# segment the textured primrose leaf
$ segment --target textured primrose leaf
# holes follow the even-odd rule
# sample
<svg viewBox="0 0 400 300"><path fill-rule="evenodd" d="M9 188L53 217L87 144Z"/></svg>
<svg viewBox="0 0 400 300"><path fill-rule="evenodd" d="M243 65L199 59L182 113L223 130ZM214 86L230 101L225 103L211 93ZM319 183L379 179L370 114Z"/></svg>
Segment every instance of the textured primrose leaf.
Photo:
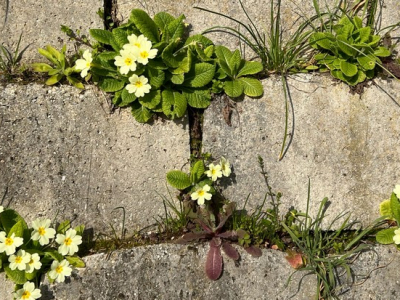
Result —
<svg viewBox="0 0 400 300"><path fill-rule="evenodd" d="M210 242L210 248L208 253L207 256L205 268L206 275L212 280L217 280L220 276L222 272L223 259L222 258L220 247L216 245L216 244L213 238Z"/></svg>
<svg viewBox="0 0 400 300"><path fill-rule="evenodd" d="M175 19L173 16L165 12L159 12L161 13L157 13L154 17L154 21L159 29L163 35L165 31L167 26ZM164 39L164 34L163 37Z"/></svg>
<svg viewBox="0 0 400 300"><path fill-rule="evenodd" d="M63 75L64 74L57 74L55 75L54 75L47 79L48 80L44 83L47 85L53 85L57 83L62 79Z"/></svg>
<svg viewBox="0 0 400 300"><path fill-rule="evenodd" d="M125 44L129 43L128 39L128 35L126 31L119 28L116 28L112 30L112 33L115 41L121 49Z"/></svg>
<svg viewBox="0 0 400 300"><path fill-rule="evenodd" d="M121 95L121 102L117 104L119 105L117 106L123 107L129 105L137 99L137 98L134 93L129 93L127 89L123 89Z"/></svg>
<svg viewBox="0 0 400 300"><path fill-rule="evenodd" d="M85 263L84 262L80 257L74 256L67 256L65 257L68 262L73 266L79 268L83 268L85 267Z"/></svg>
<svg viewBox="0 0 400 300"><path fill-rule="evenodd" d="M40 48L38 50L39 54L40 54L45 57L53 63L53 64L58 65L59 65L59 63L56 57L54 57L51 53L44 49Z"/></svg>
<svg viewBox="0 0 400 300"><path fill-rule="evenodd" d="M370 56L365 56L357 57L357 60L361 67L366 70L372 70L375 68L376 62L375 58L373 56L369 55Z"/></svg>
<svg viewBox="0 0 400 300"><path fill-rule="evenodd" d="M177 170L172 170L167 173L166 178L168 183L173 187L179 190L183 190L191 186L191 181L188 175L185 173L181 171Z"/></svg>
<svg viewBox="0 0 400 300"><path fill-rule="evenodd" d="M104 80L99 83L99 86L103 91L108 92L115 92L121 90L123 87L124 89L125 84L124 82L116 79L106 78Z"/></svg>
<svg viewBox="0 0 400 300"><path fill-rule="evenodd" d="M215 53L217 57L219 65L223 69L225 73L232 77L234 76L233 69L234 69L232 65L230 65L230 61L233 54L229 49L223 46L219 45L215 47Z"/></svg>
<svg viewBox="0 0 400 300"><path fill-rule="evenodd" d="M92 37L99 42L103 43L104 44L110 45L113 43L113 39L114 39L113 35L110 31L99 29L90 29L89 32Z"/></svg>
<svg viewBox="0 0 400 300"><path fill-rule="evenodd" d="M230 58L228 63L231 69L233 77L234 76L236 76L241 66L242 62L241 56L239 50L235 50Z"/></svg>
<svg viewBox="0 0 400 300"><path fill-rule="evenodd" d="M205 172L205 168L204 163L202 160L198 160L193 166L190 173L190 181L193 183L197 183Z"/></svg>
<svg viewBox="0 0 400 300"><path fill-rule="evenodd" d="M79 89L84 89L84 85L77 79L71 76L68 76L66 77L69 83Z"/></svg>
<svg viewBox="0 0 400 300"><path fill-rule="evenodd" d="M53 70L53 68L49 65L45 63L35 63L31 64L31 66L34 72L47 72L51 70Z"/></svg>
<svg viewBox="0 0 400 300"><path fill-rule="evenodd" d="M187 101L184 95L176 91L166 90L165 89L162 93L162 106L164 114L168 117L172 119L176 118L176 117L180 118L181 117L185 114L187 106Z"/></svg>
<svg viewBox="0 0 400 300"><path fill-rule="evenodd" d="M381 244L390 244L394 243L394 242L393 238L395 234L394 231L399 228L390 228L388 229L384 229L380 231L376 234L376 241Z"/></svg>
<svg viewBox="0 0 400 300"><path fill-rule="evenodd" d="M28 229L27 226L27 225L24 220L19 220L10 230L7 235L8 235L9 238L12 234L15 234L16 237L23 237L24 235L24 231Z"/></svg>
<svg viewBox="0 0 400 300"><path fill-rule="evenodd" d="M166 35L168 36L169 40L173 40L182 39L186 28L184 22L185 17L186 16L182 15L169 23L166 29Z"/></svg>
<svg viewBox="0 0 400 300"><path fill-rule="evenodd" d="M60 262L64 259L64 256L59 253L58 251L51 249L47 249L49 250L45 251L45 256L57 261Z"/></svg>
<svg viewBox="0 0 400 300"><path fill-rule="evenodd" d="M374 52L374 56L375 55L379 57L387 57L391 55L391 53L387 48L380 46L382 47L378 47Z"/></svg>
<svg viewBox="0 0 400 300"><path fill-rule="evenodd" d="M210 105L211 101L211 94L209 90L195 90L191 92L185 92L183 93L186 98L188 103L191 107L200 108L206 108Z"/></svg>
<svg viewBox="0 0 400 300"><path fill-rule="evenodd" d="M163 62L169 67L174 68L178 68L180 63L184 58L186 55L186 53L180 52L176 56L175 53L176 49L179 42L180 41L172 41L171 43L166 46L161 55Z"/></svg>
<svg viewBox="0 0 400 300"><path fill-rule="evenodd" d="M263 93L263 87L261 83L258 79L245 77L240 77L242 78L236 79L241 82L244 88L244 94L251 97L258 97L262 95Z"/></svg>
<svg viewBox="0 0 400 300"><path fill-rule="evenodd" d="M332 43L328 37L328 35L324 33L319 32L315 32L317 33L312 34L309 41L311 46L315 48L317 48L316 44L317 45L322 48L327 50L331 50L331 47Z"/></svg>
<svg viewBox="0 0 400 300"><path fill-rule="evenodd" d="M165 72L161 70L158 69L148 68L148 74L149 82L152 87L152 88L157 89L161 87L164 82L165 78Z"/></svg>
<svg viewBox="0 0 400 300"><path fill-rule="evenodd" d="M234 98L238 97L242 95L244 91L244 84L240 81L236 79L232 81L225 81L224 83L224 87L223 87L225 92L229 97Z"/></svg>
<svg viewBox="0 0 400 300"><path fill-rule="evenodd" d="M16 270L12 270L7 266L5 266L4 269L5 273L9 279L10 279L16 284L20 284L20 285L24 284L27 280L25 276L25 272L17 269Z"/></svg>
<svg viewBox="0 0 400 300"><path fill-rule="evenodd" d="M154 114L145 107L138 102L133 102L132 104L132 108L131 112L135 119L140 123L145 123L149 121L153 115Z"/></svg>
<svg viewBox="0 0 400 300"><path fill-rule="evenodd" d="M202 87L206 85L213 79L215 72L215 65L207 63L197 63L189 72L185 78L184 85L197 88Z"/></svg>
<svg viewBox="0 0 400 300"><path fill-rule="evenodd" d="M357 74L358 70L357 66L346 61L342 60L340 63L340 69L343 73L346 76L351 77Z"/></svg>
<svg viewBox="0 0 400 300"><path fill-rule="evenodd" d="M359 29L358 30L358 38L357 42L364 43L364 42L368 42L369 39L371 34L371 29L368 25L367 27L363 27Z"/></svg>
<svg viewBox="0 0 400 300"><path fill-rule="evenodd" d="M213 42L209 39L203 35L201 34L198 34L191 36L186 40L185 45L185 46L188 45L195 43L196 44L201 44L203 47L203 49L213 45Z"/></svg>
<svg viewBox="0 0 400 300"><path fill-rule="evenodd" d="M159 42L159 35L158 28L156 24L149 16L145 11L139 9L135 9L131 11L131 15L129 21L135 24L135 25L145 37L147 37L152 43L156 43Z"/></svg>
<svg viewBox="0 0 400 300"><path fill-rule="evenodd" d="M382 216L387 216L392 217L393 215L391 208L391 204L389 198L388 200L384 200L384 201L380 203L379 208L381 217Z"/></svg>
<svg viewBox="0 0 400 300"><path fill-rule="evenodd" d="M247 75L251 75L256 74L262 71L263 69L263 67L261 63L259 62L255 62L245 61L244 65L243 66L239 71L237 75L238 77Z"/></svg>
<svg viewBox="0 0 400 300"><path fill-rule="evenodd" d="M392 193L390 200L390 207L393 214L393 216L396 220L399 225L400 225L400 203L398 199L397 198L395 193Z"/></svg>
<svg viewBox="0 0 400 300"><path fill-rule="evenodd" d="M161 101L161 94L160 90L153 90L146 94L142 97L139 98L139 103L143 106L147 108L152 110L156 108Z"/></svg>
<svg viewBox="0 0 400 300"><path fill-rule="evenodd" d="M335 38L337 39L337 45L342 52L351 57L355 56L357 53L357 51L353 48L351 43L345 36L339 35Z"/></svg>
<svg viewBox="0 0 400 300"><path fill-rule="evenodd" d="M173 74L171 77L171 82L177 85L179 85L183 83L185 78L184 75L185 74Z"/></svg>
<svg viewBox="0 0 400 300"><path fill-rule="evenodd" d="M15 210L11 209L5 209L0 215L0 220L1 224L4 229L7 235L8 234L12 227L19 222L25 222L24 220Z"/></svg>

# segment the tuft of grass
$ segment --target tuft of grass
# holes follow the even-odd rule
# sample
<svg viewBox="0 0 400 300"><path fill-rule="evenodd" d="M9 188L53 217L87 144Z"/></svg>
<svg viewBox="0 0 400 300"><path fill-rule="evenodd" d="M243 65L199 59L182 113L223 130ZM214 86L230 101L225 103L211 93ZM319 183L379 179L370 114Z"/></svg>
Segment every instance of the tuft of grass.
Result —
<svg viewBox="0 0 400 300"><path fill-rule="evenodd" d="M339 273L344 271L348 281L353 280L352 271L350 266L358 254L369 249L369 245L360 241L384 222L383 218L377 219L369 226L363 230L353 228L358 222L350 222L350 214L347 212L342 213L335 217L326 230L322 230L321 226L326 216L326 212L329 205L327 197L323 199L320 205L319 210L315 219L312 218L309 213L310 195L310 183L309 181L308 189L307 208L305 213L297 213L295 222L297 225L290 227L284 223L281 224L291 238L299 252L302 254L304 266L296 270L288 279L287 284L289 283L294 273L301 271L308 271L308 274L315 274L317 278L317 294L316 299L337 299L341 292L341 288L339 278L344 275ZM340 220L343 220L338 229L333 230L334 225Z"/></svg>
<svg viewBox="0 0 400 300"><path fill-rule="evenodd" d="M22 37L22 33L21 32L16 48L13 52L7 48L3 45L0 45L0 75L3 75L6 79L10 79L17 74L21 72L20 66L20 62L22 57L22 53L25 51L20 51L20 45Z"/></svg>

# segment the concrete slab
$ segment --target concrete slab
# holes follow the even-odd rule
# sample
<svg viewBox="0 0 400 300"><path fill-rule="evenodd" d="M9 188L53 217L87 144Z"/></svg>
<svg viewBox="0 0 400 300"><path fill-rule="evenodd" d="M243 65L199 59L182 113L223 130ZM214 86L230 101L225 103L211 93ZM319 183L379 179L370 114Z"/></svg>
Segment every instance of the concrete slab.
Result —
<svg viewBox="0 0 400 300"><path fill-rule="evenodd" d="M62 24L68 26L73 30L80 29L82 34L88 34L90 28L103 28L103 22L96 13L99 9L104 7L104 1L100 0L73 0L59 1L53 0L49 1L39 0L22 0L18 1L0 1L0 43L5 45L11 52L15 50L21 33L22 35L20 50L28 47L23 55L23 62L46 61L37 51L38 48L42 48L50 44L61 50L63 43L69 44L68 50L73 50L73 43L68 42L68 38L60 29ZM6 9L6 2L9 2L9 9L5 26L3 25Z"/></svg>
<svg viewBox="0 0 400 300"><path fill-rule="evenodd" d="M111 230L110 223L120 232L123 218L122 210L112 211L117 207L124 207L126 214L125 226L128 230L137 229L155 223L154 218L163 213L162 200L158 193L168 196L165 177L167 171L181 168L190 156L188 126L186 118L178 122L157 120L152 124L141 124L135 121L128 108L111 113L104 95L89 85L84 93L71 86L48 87L37 84L27 85L8 85L0 90L0 195L6 194L5 203L16 209L30 221L42 215L52 218L58 214L58 219L75 219L74 224L82 223L98 232Z"/></svg>
<svg viewBox="0 0 400 300"><path fill-rule="evenodd" d="M261 99L246 99L238 103L232 114L232 126L228 126L221 115L225 105L222 99L213 102L210 108L205 111L203 134L203 151L211 152L215 157L224 156L233 164L235 176L232 181L225 181L223 194L228 198L239 203L239 207L244 204L246 198L250 193L249 208L262 204L267 188L258 165L258 155L263 156L270 184L274 190L283 192L281 212L285 213L292 206L305 211L307 198L308 179L311 181L311 209L316 214L320 201L326 196L332 202L328 211L329 221L342 212L347 211L351 212L353 220L358 218L365 226L379 216L379 203L389 197L395 185L399 183L400 173L400 149L398 145L400 134L400 125L399 121L400 101L397 91L400 87L400 81L376 80L377 85L370 85L361 96L350 94L346 85L328 77L308 75L289 78L289 84L294 110L289 112L289 131L292 127L292 112L294 116L294 125L293 140L283 160L278 161L284 135L285 117L285 103L281 80L277 78L270 78L263 81L264 95Z"/></svg>
<svg viewBox="0 0 400 300"><path fill-rule="evenodd" d="M307 300L312 299L316 292L315 282L313 276L305 276L298 292L298 284L302 274L297 274L289 286L285 289L285 284L289 276L293 271L284 258L285 254L277 251L265 250L260 258L253 258L244 251L240 251L241 255L239 266L235 266L234 261L224 256L224 270L220 279L216 281L209 280L204 273L204 265L208 249L206 244L199 245L189 250L187 245L163 245L140 247L129 250L113 252L108 260L105 253L85 258L87 264L86 268L76 272L69 283L42 287L48 292L43 300L55 299L59 300L82 299L104 300L115 299L235 299L273 299L282 300L290 299Z"/></svg>

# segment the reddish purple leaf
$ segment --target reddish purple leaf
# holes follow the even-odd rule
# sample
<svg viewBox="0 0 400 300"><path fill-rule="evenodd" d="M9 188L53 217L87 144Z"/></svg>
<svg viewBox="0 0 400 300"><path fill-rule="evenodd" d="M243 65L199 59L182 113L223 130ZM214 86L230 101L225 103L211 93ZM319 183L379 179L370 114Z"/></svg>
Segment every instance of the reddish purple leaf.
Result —
<svg viewBox="0 0 400 300"><path fill-rule="evenodd" d="M262 252L261 249L255 246L251 246L246 248L245 249L248 253L254 257L258 257L262 256Z"/></svg>
<svg viewBox="0 0 400 300"><path fill-rule="evenodd" d="M207 257L205 268L206 275L212 280L217 280L220 276L222 272L222 266L223 262L220 248L215 242L213 238L210 242L210 248Z"/></svg>
<svg viewBox="0 0 400 300"><path fill-rule="evenodd" d="M237 239L237 233L234 231L225 231L227 232L218 233L217 236L222 238L234 240L235 239Z"/></svg>
<svg viewBox="0 0 400 300"><path fill-rule="evenodd" d="M175 243L180 244L185 244L185 243L200 239L207 238L209 234L204 232L194 233L192 232L191 232L184 234L184 235L175 241Z"/></svg>
<svg viewBox="0 0 400 300"><path fill-rule="evenodd" d="M238 252L232 245L227 242L223 242L222 244L222 248L225 254L232 259L235 260L235 261L239 259L239 254Z"/></svg>

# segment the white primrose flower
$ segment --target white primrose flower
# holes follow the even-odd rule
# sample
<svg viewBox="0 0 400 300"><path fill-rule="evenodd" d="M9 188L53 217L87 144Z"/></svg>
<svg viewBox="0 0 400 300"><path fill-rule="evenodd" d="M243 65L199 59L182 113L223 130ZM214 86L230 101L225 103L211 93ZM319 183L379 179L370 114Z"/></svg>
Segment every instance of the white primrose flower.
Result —
<svg viewBox="0 0 400 300"><path fill-rule="evenodd" d="M399 200L400 198L400 185L396 185L394 190L393 191L396 195Z"/></svg>
<svg viewBox="0 0 400 300"><path fill-rule="evenodd" d="M135 47L140 49L145 42L148 42L148 39L143 35L138 36L134 34L127 36L129 42L130 43L123 46L124 50L126 48L128 49L132 47Z"/></svg>
<svg viewBox="0 0 400 300"><path fill-rule="evenodd" d="M56 260L54 260L51 266L51 269L48 274L49 277L59 283L64 282L65 280L65 276L70 276L73 269L69 266L69 262L66 260L59 262Z"/></svg>
<svg viewBox="0 0 400 300"><path fill-rule="evenodd" d="M221 166L219 165L215 165L211 163L208 167L209 167L209 170L205 171L206 175L212 179L212 181L216 181L218 179L216 178L221 178L222 176Z"/></svg>
<svg viewBox="0 0 400 300"><path fill-rule="evenodd" d="M134 93L136 97L141 97L145 96L143 95L150 92L151 86L152 85L148 84L148 79L144 76L139 76L135 74L133 74L129 79L130 83L126 87L129 93Z"/></svg>
<svg viewBox="0 0 400 300"><path fill-rule="evenodd" d="M393 236L393 240L395 244L399 245L400 243L400 228L399 228L393 232L396 234Z"/></svg>
<svg viewBox="0 0 400 300"><path fill-rule="evenodd" d="M92 60L92 54L88 51L90 50L85 50L83 54L83 59L80 59L76 60L75 65L75 69L82 72L80 74L82 78L85 78L91 66Z"/></svg>
<svg viewBox="0 0 400 300"><path fill-rule="evenodd" d="M34 230L32 233L32 240L37 241L43 246L49 244L49 239L55 238L54 237L56 233L55 229L51 228L50 229L51 220L49 219L37 219L32 222L32 227Z"/></svg>
<svg viewBox="0 0 400 300"><path fill-rule="evenodd" d="M207 192L211 191L210 190L210 186L206 184L202 187L200 187L193 193L191 195L192 200L197 200L198 205L203 205L205 201L205 200L209 200L212 198L212 194Z"/></svg>
<svg viewBox="0 0 400 300"><path fill-rule="evenodd" d="M133 48L128 48L130 49L124 49L120 51L121 56L117 56L116 55L114 64L120 68L119 70L122 75L128 74L130 70L131 71L135 71L137 67L136 61L137 59L138 51Z"/></svg>
<svg viewBox="0 0 400 300"><path fill-rule="evenodd" d="M6 233L4 232L0 232L0 253L6 252L6 255L11 255L15 253L17 247L21 246L23 243L23 238L19 237L15 237L15 236L14 232L10 237L6 237Z"/></svg>
<svg viewBox="0 0 400 300"><path fill-rule="evenodd" d="M4 211L4 210L3 206L0 206L0 213Z"/></svg>
<svg viewBox="0 0 400 300"><path fill-rule="evenodd" d="M229 161L223 157L221 157L220 161L222 174L226 177L229 177L231 173L231 170Z"/></svg>
<svg viewBox="0 0 400 300"><path fill-rule="evenodd" d="M40 261L40 256L36 253L30 255L30 259L26 266L25 272L28 273L32 273L35 269L38 270L41 268L42 264Z"/></svg>
<svg viewBox="0 0 400 300"><path fill-rule="evenodd" d="M79 234L78 236L75 230L71 228L67 230L65 235L63 234L57 234L56 241L60 246L58 249L58 252L63 255L72 255L77 252L78 252L78 247L82 242L82 238Z"/></svg>
<svg viewBox="0 0 400 300"><path fill-rule="evenodd" d="M11 270L13 270L17 269L21 271L24 271L26 268L26 266L29 262L31 258L31 255L23 250L20 249L16 254L17 255L13 255L9 256L8 261L10 262L9 266Z"/></svg>
<svg viewBox="0 0 400 300"><path fill-rule="evenodd" d="M39 299L42 295L41 296L41 292L39 289L35 289L35 287L34 283L28 281L28 282L25 283L21 289L17 290L14 294L14 298L17 300L32 300Z"/></svg>
<svg viewBox="0 0 400 300"><path fill-rule="evenodd" d="M149 59L152 59L156 57L158 50L156 49L151 49L152 45L153 44L149 41L145 41L139 49L139 53L137 57L137 61L142 64L145 65L148 63Z"/></svg>

